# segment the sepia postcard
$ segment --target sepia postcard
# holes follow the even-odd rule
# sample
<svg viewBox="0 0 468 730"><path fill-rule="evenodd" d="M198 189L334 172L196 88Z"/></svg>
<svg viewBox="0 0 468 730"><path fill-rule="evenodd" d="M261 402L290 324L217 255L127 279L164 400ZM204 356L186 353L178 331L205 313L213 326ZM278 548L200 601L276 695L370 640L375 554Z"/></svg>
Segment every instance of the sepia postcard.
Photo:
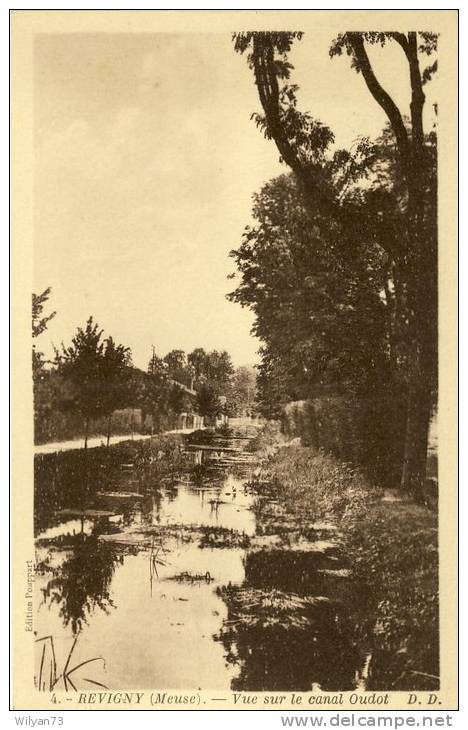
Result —
<svg viewBox="0 0 468 730"><path fill-rule="evenodd" d="M458 702L457 553L457 276L458 15L456 10L160 11L17 10L11 12L12 380L12 709L17 710L284 710L313 711L456 710Z"/></svg>

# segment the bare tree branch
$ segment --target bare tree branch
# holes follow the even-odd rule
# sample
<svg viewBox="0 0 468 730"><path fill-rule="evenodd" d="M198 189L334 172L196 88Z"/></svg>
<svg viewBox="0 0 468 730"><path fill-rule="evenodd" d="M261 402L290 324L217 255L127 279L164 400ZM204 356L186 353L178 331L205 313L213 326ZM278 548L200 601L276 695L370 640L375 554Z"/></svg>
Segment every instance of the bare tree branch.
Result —
<svg viewBox="0 0 468 730"><path fill-rule="evenodd" d="M365 46L363 37L361 33L351 32L348 37L357 61L359 69L362 74L368 88L373 97L385 112L390 122L395 135L402 160L404 166L407 171L409 164L409 152L410 148L408 136L400 111L391 97L380 84L372 68Z"/></svg>

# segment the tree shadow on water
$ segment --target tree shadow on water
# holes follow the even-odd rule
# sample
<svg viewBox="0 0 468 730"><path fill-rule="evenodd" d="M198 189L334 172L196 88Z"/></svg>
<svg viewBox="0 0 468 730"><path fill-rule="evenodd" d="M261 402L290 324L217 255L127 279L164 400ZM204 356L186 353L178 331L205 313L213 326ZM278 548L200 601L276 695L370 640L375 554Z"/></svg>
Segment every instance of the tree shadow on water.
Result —
<svg viewBox="0 0 468 730"><path fill-rule="evenodd" d="M59 606L59 613L65 627L70 626L75 637L91 615L97 608L108 614L115 606L111 597L110 588L116 565L123 562L123 556L119 555L114 548L99 540L93 535L78 534L69 537L72 555L66 558L60 566L53 569L53 576L42 590L44 604L51 608L55 604Z"/></svg>
<svg viewBox="0 0 468 730"><path fill-rule="evenodd" d="M336 612L332 604L325 600L304 597L276 590L267 590L228 586L218 591L228 607L228 616L219 632L214 638L223 644L227 663L239 668L238 676L232 680L232 689L244 691L310 691L313 684L319 684L322 689L330 691L348 690L356 687L356 677L362 664L362 658L345 633L340 630Z"/></svg>

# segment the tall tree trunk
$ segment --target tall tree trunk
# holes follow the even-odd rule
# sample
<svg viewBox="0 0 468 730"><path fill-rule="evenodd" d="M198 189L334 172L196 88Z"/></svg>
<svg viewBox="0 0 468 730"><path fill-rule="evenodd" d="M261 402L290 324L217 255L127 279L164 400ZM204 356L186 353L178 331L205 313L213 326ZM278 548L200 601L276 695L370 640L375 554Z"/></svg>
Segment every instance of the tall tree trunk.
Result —
<svg viewBox="0 0 468 730"><path fill-rule="evenodd" d="M405 50L409 64L412 95L410 105L412 134L411 141L411 154L407 168L409 253L411 259L407 261L410 274L408 287L410 324L409 333L411 340L409 344L410 349L408 402L405 447L401 487L418 498L422 498L426 477L427 450L431 411L437 386L438 344L438 304L437 201L436 184L430 182L430 163L424 143L423 110L425 99L418 59L418 41L416 32L410 32Z"/></svg>
<svg viewBox="0 0 468 730"><path fill-rule="evenodd" d="M437 388L437 364L436 321L431 321L425 317L416 319L419 325L419 333L413 332L413 341L410 346L408 384L406 428L403 464L401 483L401 489L418 498L422 497L425 484L428 438L432 410L435 403ZM427 305L429 312L434 309L428 300Z"/></svg>
<svg viewBox="0 0 468 730"><path fill-rule="evenodd" d="M421 368L416 368L411 378L408 388L405 441L401 482L401 490L420 500L423 496L426 477L426 472L428 437L432 405L432 390Z"/></svg>
<svg viewBox="0 0 468 730"><path fill-rule="evenodd" d="M108 448L110 444L111 430L112 412L110 415L109 413L107 424L107 441L106 445Z"/></svg>
<svg viewBox="0 0 468 730"><path fill-rule="evenodd" d="M427 448L431 413L437 390L438 340L437 243L437 226L436 213L430 222L425 221L421 203L417 199L415 204L417 213L410 227L411 236L412 254L408 267L409 271L408 290L408 313L409 319L407 352L408 356L408 393L405 443L401 484L401 489L411 494L418 499L422 499L426 476Z"/></svg>
<svg viewBox="0 0 468 730"><path fill-rule="evenodd" d="M406 332L408 398L404 456L401 483L401 488L421 498L425 480L428 434L432 401L437 379L437 204L436 194L430 201L425 201L429 180L429 167L424 141L423 112L425 100L422 78L419 66L417 33L412 31L407 34L394 33L393 37L401 46L408 60L411 89L410 111L411 117L411 134L407 130L401 112L376 77L365 48L365 39L362 33L347 33L360 70L371 94L386 114L395 136L408 191L407 221L408 229L406 251L398 253L399 265L404 270L406 289L408 326Z"/></svg>
<svg viewBox="0 0 468 730"><path fill-rule="evenodd" d="M86 417L85 420L85 425L84 444L84 449L87 450L88 444L89 423L89 417Z"/></svg>
<svg viewBox="0 0 468 730"><path fill-rule="evenodd" d="M391 372L396 374L398 366L397 341L397 316L396 293L396 285L394 279L394 262L388 257L383 273L383 282L386 306L386 317L388 348L389 360ZM390 287L390 282L393 282L393 293Z"/></svg>

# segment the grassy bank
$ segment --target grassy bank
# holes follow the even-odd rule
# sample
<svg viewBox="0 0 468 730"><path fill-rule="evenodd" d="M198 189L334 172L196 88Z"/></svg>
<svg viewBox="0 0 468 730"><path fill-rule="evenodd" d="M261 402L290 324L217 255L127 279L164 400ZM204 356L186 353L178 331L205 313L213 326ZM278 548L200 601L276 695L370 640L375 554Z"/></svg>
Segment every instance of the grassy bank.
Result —
<svg viewBox="0 0 468 730"><path fill-rule="evenodd" d="M436 689L439 683L438 632L438 559L436 514L425 507L408 501L401 501L369 483L358 469L310 447L300 446L297 442L274 449L274 434L272 429L257 441L267 458L259 480L259 490L265 489L277 502L276 509L258 507L257 523L265 536L281 534L283 542L288 539L288 531L296 540L311 540L313 530L322 527L330 531L349 565L352 590L348 592L344 610L354 646L362 655L371 657L367 672L366 684L368 689L395 690Z"/></svg>

